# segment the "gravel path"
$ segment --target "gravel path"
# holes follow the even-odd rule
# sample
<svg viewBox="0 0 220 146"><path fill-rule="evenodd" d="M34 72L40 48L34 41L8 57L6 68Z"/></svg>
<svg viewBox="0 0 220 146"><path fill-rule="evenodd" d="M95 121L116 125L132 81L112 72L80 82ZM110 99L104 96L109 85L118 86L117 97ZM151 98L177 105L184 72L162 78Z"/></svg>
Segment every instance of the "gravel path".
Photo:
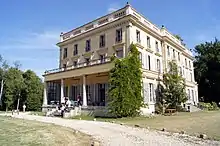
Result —
<svg viewBox="0 0 220 146"><path fill-rule="evenodd" d="M82 132L91 135L98 140L101 141L103 146L220 146L220 142L208 140L203 140L198 138L186 136L179 134L171 134L167 132L163 132L152 130L143 129L139 128L135 128L121 125L112 123L94 121L74 120L63 119L61 118L48 117L29 115L13 115L13 117L30 120L34 120L47 123L51 123L71 128Z"/></svg>

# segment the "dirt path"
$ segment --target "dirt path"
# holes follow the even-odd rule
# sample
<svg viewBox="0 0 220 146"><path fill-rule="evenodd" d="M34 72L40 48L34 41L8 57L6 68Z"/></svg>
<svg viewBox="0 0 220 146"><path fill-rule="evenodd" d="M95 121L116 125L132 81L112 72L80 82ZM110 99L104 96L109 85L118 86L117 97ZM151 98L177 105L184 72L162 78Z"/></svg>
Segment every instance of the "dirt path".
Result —
<svg viewBox="0 0 220 146"><path fill-rule="evenodd" d="M135 128L120 125L111 123L94 121L75 120L71 120L59 118L48 117L28 115L13 115L14 117L23 119L41 121L39 122L51 123L71 128L82 132L91 135L95 138L101 141L104 146L198 146L196 145L201 146L201 145L206 146L220 146L220 142L213 141L207 140L203 140L196 138L185 136L178 134L171 134L163 132L151 130Z"/></svg>

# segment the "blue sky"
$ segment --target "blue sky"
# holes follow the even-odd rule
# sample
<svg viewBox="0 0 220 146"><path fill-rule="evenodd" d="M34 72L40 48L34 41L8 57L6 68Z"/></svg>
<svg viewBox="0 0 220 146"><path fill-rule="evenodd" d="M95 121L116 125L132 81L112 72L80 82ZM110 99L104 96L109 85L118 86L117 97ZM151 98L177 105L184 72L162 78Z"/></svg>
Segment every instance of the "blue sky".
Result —
<svg viewBox="0 0 220 146"><path fill-rule="evenodd" d="M119 8L123 7L127 1L119 0L83 0L79 1L71 0L67 0L63 1L59 0L24 0L20 1L12 0L2 0L0 6L0 54L11 63L16 60L20 61L23 70L30 69L34 70L40 77L46 69L56 68L58 67L59 51L55 44L59 41L60 32L65 32L79 26ZM171 33L180 34L189 48L193 48L197 44L201 42L213 40L215 37L220 38L220 15L218 6L220 5L220 1L214 0L132 0L128 0L130 4L152 22L159 26L164 25Z"/></svg>

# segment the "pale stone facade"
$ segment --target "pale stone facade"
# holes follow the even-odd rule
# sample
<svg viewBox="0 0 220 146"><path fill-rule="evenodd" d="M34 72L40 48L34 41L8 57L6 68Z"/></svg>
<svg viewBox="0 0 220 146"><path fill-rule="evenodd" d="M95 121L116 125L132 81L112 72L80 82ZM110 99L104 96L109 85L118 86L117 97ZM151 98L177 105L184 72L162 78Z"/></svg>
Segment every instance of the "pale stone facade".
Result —
<svg viewBox="0 0 220 146"><path fill-rule="evenodd" d="M155 103L157 99L157 87L158 83L162 82L162 76L166 71L168 67L168 62L175 59L179 67L180 74L186 79L186 91L189 96L188 103L194 104L198 104L198 93L197 84L194 79L193 58L192 53L186 48L184 44L175 37L163 27L160 28L153 24L128 4L124 8L97 19L71 31L66 33L61 33L58 45L60 49L60 64L58 69L46 71L44 76L45 80L44 101L44 105L48 105L53 104L53 101L62 102L62 97L68 97L72 100L76 100L76 97L79 93L83 98L83 107L96 106L106 106L107 102L108 78L108 74L113 65L110 61L110 56L115 55L119 57L123 57L127 55L129 46L132 43L136 44L140 53L140 58L142 63L143 79L143 94L144 102L148 104L148 108L143 110L149 113L154 112L155 108Z"/></svg>

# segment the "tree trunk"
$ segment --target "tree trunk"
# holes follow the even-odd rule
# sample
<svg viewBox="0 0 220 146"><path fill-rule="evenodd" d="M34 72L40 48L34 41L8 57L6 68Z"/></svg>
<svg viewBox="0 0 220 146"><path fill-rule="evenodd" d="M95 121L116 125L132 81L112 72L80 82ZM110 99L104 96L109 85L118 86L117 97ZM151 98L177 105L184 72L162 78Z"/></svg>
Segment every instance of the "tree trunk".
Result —
<svg viewBox="0 0 220 146"><path fill-rule="evenodd" d="M0 106L2 106L2 99L3 89L4 83L2 78L1 82L0 95Z"/></svg>
<svg viewBox="0 0 220 146"><path fill-rule="evenodd" d="M20 98L18 98L17 104L17 112L19 115L19 111L18 110L19 110L19 106Z"/></svg>

